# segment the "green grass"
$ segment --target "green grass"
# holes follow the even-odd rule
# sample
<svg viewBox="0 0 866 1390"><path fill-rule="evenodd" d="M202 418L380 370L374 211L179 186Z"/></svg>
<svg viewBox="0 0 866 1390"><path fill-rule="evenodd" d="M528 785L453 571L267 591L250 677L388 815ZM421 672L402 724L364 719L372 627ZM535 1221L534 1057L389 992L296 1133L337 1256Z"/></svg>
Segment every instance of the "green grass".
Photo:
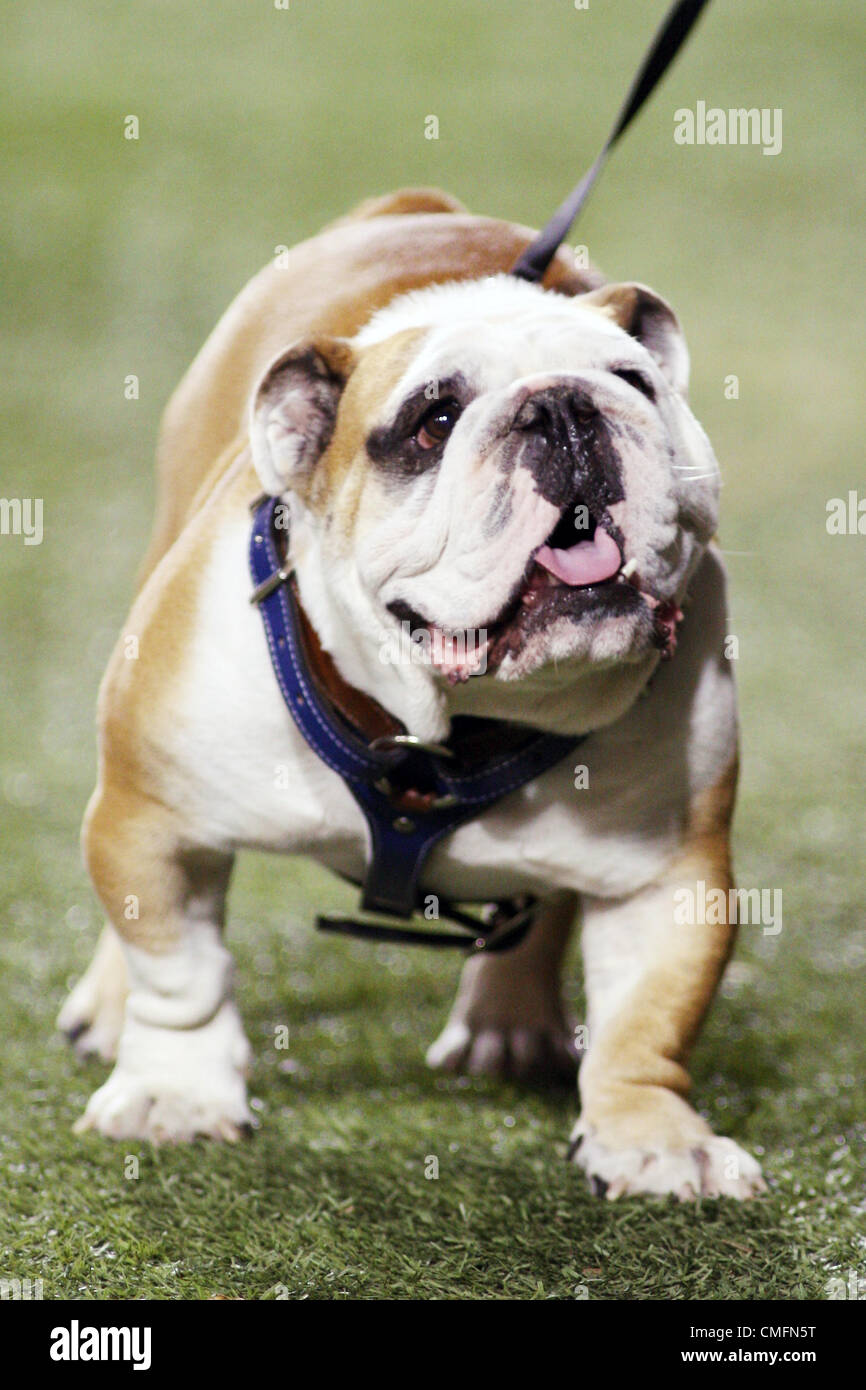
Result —
<svg viewBox="0 0 866 1390"><path fill-rule="evenodd" d="M714 1124L760 1154L774 1190L753 1206L598 1203L561 1159L576 1098L430 1076L421 1057L447 1012L458 966L426 955L315 938L311 913L327 888L298 863L244 859L233 890L230 939L238 957L241 1005L257 1057L252 1087L261 1127L250 1145L155 1151L72 1137L69 1127L105 1069L79 1065L51 1029L55 1010L92 951L100 919L77 853L78 822L95 775L94 702L98 679L125 612L150 518L153 444L161 404L217 316L277 244L307 235L362 196L407 182L440 182L477 210L538 223L593 155L661 5L641 0L575 10L564 0L291 4L83 3L6 7L0 122L5 161L7 362L0 384L6 421L1 495L45 498L44 545L0 538L0 730L2 1035L0 1277L43 1278L46 1298L344 1297L509 1298L695 1299L822 1297L831 1269L866 1271L864 1178L866 942L860 898L866 832L863 585L866 538L826 536L825 499L862 485L859 281L864 197L858 96L865 19L856 0L825 7L714 5L692 46L610 166L575 236L610 275L646 280L674 301L687 326L694 363L693 399L726 471L723 530L733 582L731 628L739 637L745 761L736 841L741 882L783 888L785 929L775 939L745 928L736 965L696 1053L696 1101ZM673 109L697 101L784 108L784 153L772 160L753 149L678 149L671 139ZM140 375L141 400L124 401L123 377ZM123 117L140 117L141 140L122 140ZM441 140L423 139L424 116L439 115ZM740 400L724 399L727 374L740 376ZM277 1025L290 1026L289 1050L274 1048ZM424 1178L426 1156L439 1157L439 1180ZM140 1158L138 1179L123 1176L128 1154ZM580 1003L576 960L568 991Z"/></svg>

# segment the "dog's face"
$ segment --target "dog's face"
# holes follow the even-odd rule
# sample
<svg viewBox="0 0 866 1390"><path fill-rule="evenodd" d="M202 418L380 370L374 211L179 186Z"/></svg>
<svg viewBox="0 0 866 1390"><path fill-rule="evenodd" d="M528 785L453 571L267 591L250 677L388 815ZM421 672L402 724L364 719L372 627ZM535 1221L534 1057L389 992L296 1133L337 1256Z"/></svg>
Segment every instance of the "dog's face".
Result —
<svg viewBox="0 0 866 1390"><path fill-rule="evenodd" d="M376 649L405 629L427 636L427 680L454 683L482 671L472 686L532 677L548 687L631 667L638 686L660 656L673 650L680 598L717 521L718 471L709 443L684 400L689 362L680 328L670 308L642 286L612 286L572 299L503 276L422 290L392 302L352 342L328 340L297 344L272 364L254 396L250 447L265 490L291 499L294 557L320 578L342 618L334 621Z"/></svg>

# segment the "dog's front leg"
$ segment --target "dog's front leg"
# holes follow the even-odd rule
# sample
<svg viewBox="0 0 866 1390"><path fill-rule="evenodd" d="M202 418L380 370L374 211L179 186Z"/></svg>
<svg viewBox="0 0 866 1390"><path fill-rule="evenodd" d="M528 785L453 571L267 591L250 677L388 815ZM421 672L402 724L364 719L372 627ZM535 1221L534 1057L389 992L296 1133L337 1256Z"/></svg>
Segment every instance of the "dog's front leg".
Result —
<svg viewBox="0 0 866 1390"><path fill-rule="evenodd" d="M94 1129L113 1138L148 1138L155 1141L190 1140L197 1134L232 1140L249 1122L244 1076L250 1052L232 996L232 960L221 939L225 897L232 864L232 855L188 845L165 807L126 787L110 787L96 792L85 826L85 853L96 888L123 947L130 984L115 1068L107 1082L92 1096L76 1130Z"/></svg>
<svg viewBox="0 0 866 1390"><path fill-rule="evenodd" d="M427 1052L428 1065L445 1070L514 1077L522 1080L573 1079L578 1065L573 1031L561 1000L560 968L576 912L576 896L568 891L552 895L541 906L530 934L520 945L501 954L478 955L466 962L457 997L446 1027Z"/></svg>
<svg viewBox="0 0 866 1390"><path fill-rule="evenodd" d="M757 1162L730 1139L718 1137L684 1099L691 1085L685 1062L732 949L736 928L727 910L704 911L698 903L714 902L711 891L721 889L727 906L731 882L727 843L727 820L716 826L710 797L699 811L689 845L660 881L625 900L584 899L583 943L588 1013L588 1050L580 1071L581 1114L572 1137L572 1156L587 1173L595 1191L610 1198L632 1193L674 1194L681 1199L725 1195L747 1199L765 1188Z"/></svg>

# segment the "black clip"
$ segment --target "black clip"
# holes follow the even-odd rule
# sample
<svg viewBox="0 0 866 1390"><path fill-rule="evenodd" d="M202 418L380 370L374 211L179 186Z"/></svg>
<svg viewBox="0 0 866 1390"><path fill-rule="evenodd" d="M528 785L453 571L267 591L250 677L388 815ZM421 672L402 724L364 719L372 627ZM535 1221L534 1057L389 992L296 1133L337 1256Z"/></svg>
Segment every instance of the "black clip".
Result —
<svg viewBox="0 0 866 1390"><path fill-rule="evenodd" d="M529 894L517 898L484 904L478 917L466 912L455 904L442 900L445 910L442 917L462 928L461 932L437 931L391 924L381 921L363 921L335 916L317 916L316 925L320 931L401 945L414 945L457 949L469 955L499 953L513 948L525 939L534 922L538 900Z"/></svg>

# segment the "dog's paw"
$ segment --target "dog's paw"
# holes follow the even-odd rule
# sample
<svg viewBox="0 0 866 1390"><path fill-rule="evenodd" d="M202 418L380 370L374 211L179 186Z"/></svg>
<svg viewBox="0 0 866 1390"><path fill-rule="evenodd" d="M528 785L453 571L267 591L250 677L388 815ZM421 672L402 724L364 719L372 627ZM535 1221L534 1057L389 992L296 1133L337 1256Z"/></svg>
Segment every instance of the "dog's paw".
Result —
<svg viewBox="0 0 866 1390"><path fill-rule="evenodd" d="M573 1036L559 1021L540 1027L478 1025L474 1027L462 1022L450 1022L427 1051L426 1062L432 1068L447 1071L506 1078L530 1083L556 1081L573 1084L577 1072L579 1057Z"/></svg>
<svg viewBox="0 0 866 1390"><path fill-rule="evenodd" d="M233 1142L250 1129L253 1120L248 1107L244 1077L249 1059L249 1048L234 1005L225 1002L212 1020L197 1029L171 1030L128 1018L121 1037L117 1066L107 1082L95 1092L73 1130L79 1134L92 1130L113 1139L146 1139L155 1143L186 1142L200 1136Z"/></svg>
<svg viewBox="0 0 866 1390"><path fill-rule="evenodd" d="M230 1087L213 1087L209 1093L202 1089L196 1096L170 1089L162 1083L144 1081L116 1069L107 1082L92 1096L84 1113L73 1127L77 1135L93 1130L111 1139L143 1139L156 1143L189 1142L198 1136L235 1143L251 1126L251 1117L247 1107L245 1089L242 1081Z"/></svg>
<svg viewBox="0 0 866 1390"><path fill-rule="evenodd" d="M575 1133L569 1155L587 1174L593 1192L610 1200L629 1195L674 1195L679 1201L691 1201L703 1197L731 1197L737 1200L746 1200L765 1192L767 1188L757 1161L731 1139L710 1135L688 1149L610 1148L593 1135Z"/></svg>
<svg viewBox="0 0 866 1390"><path fill-rule="evenodd" d="M104 1061L114 1061L123 1025L127 987L126 966L117 937L112 928L106 927L91 965L69 994L58 1015L56 1025L74 1046L78 1056L98 1055Z"/></svg>

